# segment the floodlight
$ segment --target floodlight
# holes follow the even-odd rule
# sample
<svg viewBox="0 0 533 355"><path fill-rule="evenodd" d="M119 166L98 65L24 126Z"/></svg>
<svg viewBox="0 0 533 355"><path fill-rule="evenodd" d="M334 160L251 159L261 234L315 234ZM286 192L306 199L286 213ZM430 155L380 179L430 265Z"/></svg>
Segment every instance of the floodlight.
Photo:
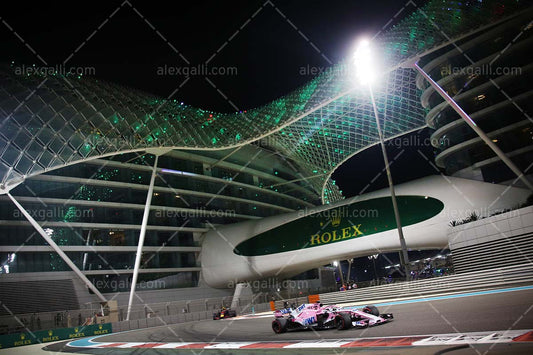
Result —
<svg viewBox="0 0 533 355"><path fill-rule="evenodd" d="M372 84L375 80L376 76L375 70L373 62L372 53L370 43L368 40L364 39L359 42L353 58L353 63L355 67L356 74L356 78L361 84L368 85Z"/></svg>

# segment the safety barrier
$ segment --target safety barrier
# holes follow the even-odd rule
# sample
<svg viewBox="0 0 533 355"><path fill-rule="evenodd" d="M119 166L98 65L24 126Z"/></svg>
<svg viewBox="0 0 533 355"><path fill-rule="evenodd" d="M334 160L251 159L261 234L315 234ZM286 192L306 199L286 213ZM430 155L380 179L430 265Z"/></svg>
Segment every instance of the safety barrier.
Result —
<svg viewBox="0 0 533 355"><path fill-rule="evenodd" d="M41 344L55 341L80 338L95 335L103 335L112 333L112 328L111 324L98 324L94 325L91 325L76 327L52 329L36 331L27 331L19 333L4 335L0 335L0 349L23 346L35 344Z"/></svg>
<svg viewBox="0 0 533 355"><path fill-rule="evenodd" d="M533 284L533 264L519 265L446 276L428 279L405 282L389 283L377 286L337 292L319 294L320 301L325 304L337 304L362 301L373 301L381 299L422 296L445 292L468 291L483 289L492 289L510 286ZM183 301L145 305L134 305L130 320L112 323L114 332L188 322L212 319L213 312L223 306L231 305L231 297ZM238 315L272 311L266 294L252 299L239 299L235 308ZM299 304L308 302L308 296L275 301L275 308L279 309L283 307L285 302ZM43 319L43 323L39 329L51 329L55 325ZM73 316L72 323L78 322L76 312L70 311ZM17 333L32 326L18 326L22 329L16 329ZM121 319L125 314L125 310L122 309Z"/></svg>
<svg viewBox="0 0 533 355"><path fill-rule="evenodd" d="M224 306L229 307L232 302L232 296L216 298L196 299L186 301L182 301L142 304L133 304L129 321L125 321L128 306L120 306L118 310L119 322L114 322L114 329L125 330L130 330L154 326L202 320L211 319L214 312ZM78 326L82 326L86 319L101 311L98 304L88 309L71 310L63 312L48 312L20 314L7 316L0 316L0 335L5 334L21 333L27 331L35 331ZM243 298L237 300L235 309L238 314L246 313L261 312L269 310L268 295L266 294L255 295L253 299Z"/></svg>
<svg viewBox="0 0 533 355"><path fill-rule="evenodd" d="M512 266L453 275L444 276L436 278L387 284L367 288L320 294L320 301L325 304L334 304L350 302L364 301L415 296L427 295L444 292L465 291L480 289L500 288L503 286L508 286L533 283L533 264L521 264Z"/></svg>
<svg viewBox="0 0 533 355"><path fill-rule="evenodd" d="M463 291L469 291L483 289L492 289L515 285L533 284L533 264L518 265L488 270L484 270L456 275L443 276L435 278L406 282L388 283L381 285L352 290L319 294L320 301L325 304L336 304L361 301L371 301L380 299L421 296L444 292ZM145 318L113 323L113 331L121 331L186 322L212 319L212 310L169 315L158 315L154 318ZM240 299L236 308L238 315L272 311L270 303L256 303L258 299ZM284 308L284 303L293 304L309 303L308 296L275 301L275 309Z"/></svg>
<svg viewBox="0 0 533 355"><path fill-rule="evenodd" d="M20 333L28 330L33 331L81 326L85 323L87 318L92 318L95 313L100 313L101 309L99 304L89 304L90 308L86 309L79 309L57 312L28 313L4 316L0 316L0 334ZM212 310L219 309L223 306L227 307L231 304L232 296L227 297L199 299L194 300L144 304L133 304L130 316L130 320L135 320L160 317L165 316L175 316L185 314L193 314L205 312L209 313ZM127 310L127 306L123 305L118 308L119 319L122 320L126 318Z"/></svg>
<svg viewBox="0 0 533 355"><path fill-rule="evenodd" d="M215 310L211 310L205 311L167 315L159 315L157 314L148 318L133 319L133 320L117 322L112 323L113 328L113 332L124 331L159 326L164 326L173 324L213 319L212 318ZM262 303L256 304L252 303L252 300L240 299L240 305L235 308L237 315L248 314L270 311L270 303Z"/></svg>

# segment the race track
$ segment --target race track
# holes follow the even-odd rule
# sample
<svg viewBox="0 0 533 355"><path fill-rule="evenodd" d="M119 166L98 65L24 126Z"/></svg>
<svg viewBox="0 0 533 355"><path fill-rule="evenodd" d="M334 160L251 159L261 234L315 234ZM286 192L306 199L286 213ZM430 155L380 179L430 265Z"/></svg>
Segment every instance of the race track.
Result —
<svg viewBox="0 0 533 355"><path fill-rule="evenodd" d="M210 343L237 342L275 342L318 341L330 339L353 339L375 337L408 336L489 331L524 330L533 330L533 288L523 290L463 297L423 300L407 303L379 306L380 312L394 314L394 321L380 326L363 329L353 329L341 331L335 329L318 331L310 330L289 331L283 334L274 334L271 328L272 316L242 317L216 321L210 320L172 325L113 334L96 338L95 342L118 343L139 342L162 343L197 342ZM523 353L533 353L533 341L528 344L516 344L512 353L522 353L521 348L525 349ZM146 355L155 349L129 349L137 354L146 351ZM505 350L504 344L490 347L490 351ZM101 354L104 349L84 349L82 351ZM75 349L66 347L64 342L61 349L68 351ZM127 349L115 349L121 353ZM59 350L56 345L52 349Z"/></svg>
<svg viewBox="0 0 533 355"><path fill-rule="evenodd" d="M274 334L271 328L272 317L245 319L231 319L216 321L210 320L141 330L116 334L100 338L99 341L113 342L136 341L172 342L181 341L197 341L201 342L218 341L252 341L273 340L280 341L296 339L313 340L317 338L332 339L348 337L404 336L417 335L500 330L513 329L533 329L533 290L511 292L470 297L466 297L379 307L381 312L394 314L394 321L385 325L364 329L354 329L343 331L334 330L312 331L308 330L288 332L284 334Z"/></svg>

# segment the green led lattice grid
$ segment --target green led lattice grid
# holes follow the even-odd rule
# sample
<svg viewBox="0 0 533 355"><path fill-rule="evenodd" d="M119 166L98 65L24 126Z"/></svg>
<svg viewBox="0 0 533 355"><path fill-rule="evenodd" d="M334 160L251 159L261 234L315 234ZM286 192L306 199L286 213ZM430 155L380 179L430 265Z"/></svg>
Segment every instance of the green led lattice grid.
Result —
<svg viewBox="0 0 533 355"><path fill-rule="evenodd" d="M307 181L327 204L343 197L330 178L331 172L348 157L377 141L376 128L367 90L355 89L350 70L341 63L293 92L259 108L240 113L223 114L191 107L174 100L166 100L128 88L87 78L51 76L16 76L9 68L0 74L0 191L6 191L27 177L91 158L159 146L186 149L222 149L247 144L268 135L268 144L297 164L302 177L321 176ZM381 84L375 91L385 137L389 138L423 126L424 113L419 102L419 94L414 85L415 72L411 69L398 69L398 65L416 55L430 51L433 47L461 34L498 20L527 5L524 1L499 1L467 2L432 0L421 9L405 8L413 12L398 24L380 35L374 43L383 53L381 60L386 66Z"/></svg>

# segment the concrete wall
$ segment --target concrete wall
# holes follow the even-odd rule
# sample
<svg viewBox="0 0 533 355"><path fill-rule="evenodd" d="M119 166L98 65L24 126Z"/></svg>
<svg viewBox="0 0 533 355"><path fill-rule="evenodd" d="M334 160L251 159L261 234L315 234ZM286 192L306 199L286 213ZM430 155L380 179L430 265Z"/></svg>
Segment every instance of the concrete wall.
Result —
<svg viewBox="0 0 533 355"><path fill-rule="evenodd" d="M211 298L219 298L233 296L233 290L225 289L215 289L201 283L199 287L182 288L155 290L140 290L135 293L140 297L135 297L133 303L136 304L148 304ZM98 303L99 299L93 294L90 294L88 290L74 272L48 272L44 273L23 273L3 274L0 280L0 288L3 282L16 282L57 280L70 279L73 281L75 295L69 295L57 294L58 298L69 296L76 297L81 308L86 304L91 303ZM118 301L119 306L123 306L128 304L129 292L119 292L117 293L105 293L104 296L109 299L113 298ZM53 292L53 290L48 291Z"/></svg>
<svg viewBox="0 0 533 355"><path fill-rule="evenodd" d="M511 211L505 213L471 222L450 228L448 234L450 249L455 249L507 238L513 236L533 233L533 206L529 206L524 208Z"/></svg>
<svg viewBox="0 0 533 355"><path fill-rule="evenodd" d="M135 292L139 296L134 298L133 304L158 303L178 301L183 301L199 299L216 298L220 298L234 295L233 294L233 290L227 289L216 289L205 286L201 287L182 288L144 291ZM117 294L109 294L112 295L117 295L114 299L118 301L119 305L128 305L129 292L120 292Z"/></svg>
<svg viewBox="0 0 533 355"><path fill-rule="evenodd" d="M452 255L455 273L460 273L516 265L524 265L531 264L533 259L533 205L524 208L456 226L449 229L449 244Z"/></svg>

